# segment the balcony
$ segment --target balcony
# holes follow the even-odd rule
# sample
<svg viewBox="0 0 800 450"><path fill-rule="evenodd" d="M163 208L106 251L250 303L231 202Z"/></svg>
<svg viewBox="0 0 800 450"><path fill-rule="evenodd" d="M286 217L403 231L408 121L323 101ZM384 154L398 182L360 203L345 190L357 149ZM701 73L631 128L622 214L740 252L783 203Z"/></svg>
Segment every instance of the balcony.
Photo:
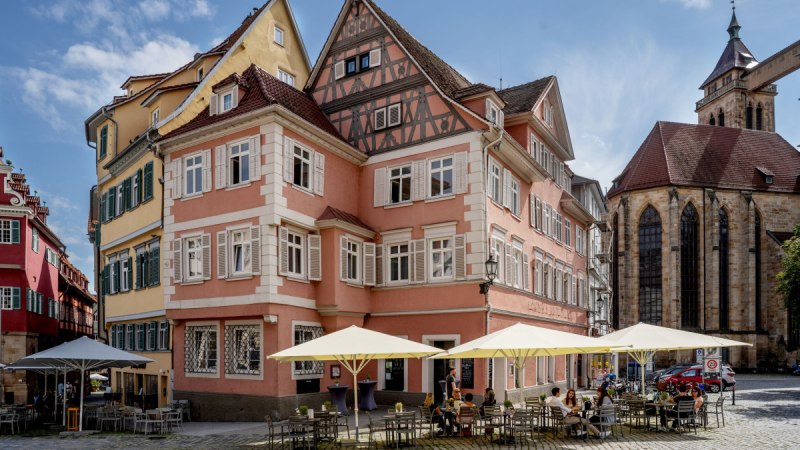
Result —
<svg viewBox="0 0 800 450"><path fill-rule="evenodd" d="M708 95L696 103L696 111L698 111L704 106L728 92L734 89L747 89L747 82L743 80L733 80L733 81L723 86L719 89L712 93Z"/></svg>

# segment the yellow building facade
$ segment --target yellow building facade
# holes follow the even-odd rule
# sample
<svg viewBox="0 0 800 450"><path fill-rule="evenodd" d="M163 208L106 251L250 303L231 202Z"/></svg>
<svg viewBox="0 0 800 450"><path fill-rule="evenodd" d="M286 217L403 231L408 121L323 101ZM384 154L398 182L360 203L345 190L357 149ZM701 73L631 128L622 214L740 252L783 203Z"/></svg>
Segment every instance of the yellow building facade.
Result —
<svg viewBox="0 0 800 450"><path fill-rule="evenodd" d="M92 189L92 215L89 221L89 237L95 248L95 283L98 293L98 332L112 346L140 354L155 361L138 368L114 369L110 380L113 394L123 403L148 408L164 406L172 400L172 349L174 344L172 340L172 325L166 318L164 304L165 287L162 283L163 183L163 163L154 146L159 137L184 124L209 105L212 87L233 72L242 73L252 62L260 65L288 84L301 87L307 81L310 64L287 0L271 0L259 8L253 9L230 36L208 52L196 54L193 60L171 73L132 76L121 86L125 93L99 109L85 121L86 142L96 150L97 186Z"/></svg>

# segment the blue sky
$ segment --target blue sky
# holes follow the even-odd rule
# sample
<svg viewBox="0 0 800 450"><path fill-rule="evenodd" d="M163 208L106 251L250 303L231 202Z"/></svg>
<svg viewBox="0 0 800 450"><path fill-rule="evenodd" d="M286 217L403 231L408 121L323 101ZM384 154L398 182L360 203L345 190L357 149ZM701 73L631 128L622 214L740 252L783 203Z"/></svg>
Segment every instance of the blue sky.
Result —
<svg viewBox="0 0 800 450"><path fill-rule="evenodd" d="M730 6L728 0L562 0L558 1L378 0L378 4L406 27L414 36L474 82L507 87L552 74L558 77L576 156L571 165L578 174L599 179L605 187L617 175L657 120L695 123L694 102L702 98L698 86L712 70L727 41ZM0 144L16 167L23 168L30 182L51 208L49 223L67 245L72 260L92 278L91 249L85 236L89 189L95 183L94 152L86 146L82 121L119 91L119 85L130 75L170 71L190 60L195 52L206 50L235 29L250 9L264 0L23 0L3 3L0 26ZM742 38L757 59L763 59L799 39L800 5L796 0L741 0L736 3ZM313 64L340 8L341 0L290 0ZM800 144L800 71L779 81L776 103L777 131L793 144Z"/></svg>

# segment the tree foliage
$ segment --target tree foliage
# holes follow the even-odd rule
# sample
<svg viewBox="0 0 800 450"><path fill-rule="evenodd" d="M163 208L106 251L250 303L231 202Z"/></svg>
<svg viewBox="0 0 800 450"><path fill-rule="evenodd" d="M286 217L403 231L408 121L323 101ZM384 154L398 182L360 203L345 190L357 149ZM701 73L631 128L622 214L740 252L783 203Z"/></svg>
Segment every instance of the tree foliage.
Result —
<svg viewBox="0 0 800 450"><path fill-rule="evenodd" d="M782 263L784 269L777 274L778 287L777 288L778 292L783 295L786 308L791 312L795 320L800 320L800 223L794 227L794 236L783 243L784 255Z"/></svg>

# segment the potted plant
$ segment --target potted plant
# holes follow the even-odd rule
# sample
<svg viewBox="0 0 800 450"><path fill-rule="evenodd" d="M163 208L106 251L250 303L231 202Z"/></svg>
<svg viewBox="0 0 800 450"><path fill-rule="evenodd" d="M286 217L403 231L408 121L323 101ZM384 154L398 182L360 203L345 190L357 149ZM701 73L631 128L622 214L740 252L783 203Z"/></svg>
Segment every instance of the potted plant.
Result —
<svg viewBox="0 0 800 450"><path fill-rule="evenodd" d="M662 403L666 403L669 397L669 396L668 392L664 391L661 391L659 395Z"/></svg>
<svg viewBox="0 0 800 450"><path fill-rule="evenodd" d="M616 392L614 388L610 388L610 386L607 390L609 396L614 397L615 397Z"/></svg>
<svg viewBox="0 0 800 450"><path fill-rule="evenodd" d="M547 397L546 392L545 394L544 392L539 395L540 400L543 402L545 401Z"/></svg>
<svg viewBox="0 0 800 450"><path fill-rule="evenodd" d="M366 373L365 376L365 381L371 381L371 375L368 373Z"/></svg>
<svg viewBox="0 0 800 450"><path fill-rule="evenodd" d="M329 400L323 401L322 408L324 411L328 411L333 410L333 405L331 401Z"/></svg>
<svg viewBox="0 0 800 450"><path fill-rule="evenodd" d="M334 385L337 386L339 385L340 381L341 380L337 377L338 378L334 378Z"/></svg>
<svg viewBox="0 0 800 450"><path fill-rule="evenodd" d="M584 404L584 410L590 410L592 407L592 401L590 397L588 396L582 396L582 401Z"/></svg>
<svg viewBox="0 0 800 450"><path fill-rule="evenodd" d="M401 402L397 402L395 405L395 411L398 412L403 412L403 403Z"/></svg>
<svg viewBox="0 0 800 450"><path fill-rule="evenodd" d="M514 409L513 402L510 400L504 400L503 404L506 410L512 410Z"/></svg>
<svg viewBox="0 0 800 450"><path fill-rule="evenodd" d="M307 405L300 405L298 409L299 412L301 416L307 416L308 412L308 408L309 409Z"/></svg>

